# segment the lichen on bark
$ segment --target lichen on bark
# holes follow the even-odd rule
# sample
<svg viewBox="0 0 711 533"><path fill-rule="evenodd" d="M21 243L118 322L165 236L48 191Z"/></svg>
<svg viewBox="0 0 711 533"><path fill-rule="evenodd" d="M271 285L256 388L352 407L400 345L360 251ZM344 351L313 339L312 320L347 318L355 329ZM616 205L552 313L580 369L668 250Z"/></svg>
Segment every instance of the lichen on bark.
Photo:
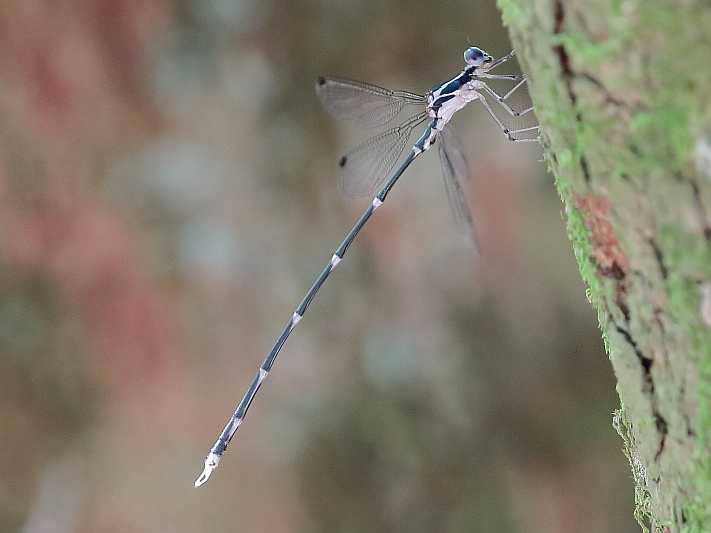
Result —
<svg viewBox="0 0 711 533"><path fill-rule="evenodd" d="M711 226L709 211L711 203L711 3L699 0L610 0L599 2L576 0L498 0L528 83L540 122L547 160L565 208L567 229L589 299L597 311L604 342L616 375L621 406L614 420L632 467L637 506L634 514L644 529L654 531L711 531Z"/></svg>

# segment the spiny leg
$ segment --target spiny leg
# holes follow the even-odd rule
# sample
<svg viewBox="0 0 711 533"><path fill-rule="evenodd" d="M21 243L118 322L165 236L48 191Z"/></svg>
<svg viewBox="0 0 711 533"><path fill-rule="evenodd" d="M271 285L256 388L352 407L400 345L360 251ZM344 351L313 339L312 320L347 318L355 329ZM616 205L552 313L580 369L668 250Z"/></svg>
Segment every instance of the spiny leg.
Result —
<svg viewBox="0 0 711 533"><path fill-rule="evenodd" d="M536 132L540 131L540 125L534 126L512 130L508 130L506 133L508 140L515 142L540 142L538 138L518 138L512 137L517 134L531 132L536 131Z"/></svg>
<svg viewBox="0 0 711 533"><path fill-rule="evenodd" d="M526 77L518 74L495 74L481 73L476 75L479 78L499 80L518 81Z"/></svg>
<svg viewBox="0 0 711 533"><path fill-rule="evenodd" d="M540 128L541 127L539 125L528 127L512 130L508 130L508 133L513 134L520 133L524 133L532 131L535 131L540 129Z"/></svg>
<svg viewBox="0 0 711 533"><path fill-rule="evenodd" d="M488 68L488 70L494 69L495 68L508 61L514 57L515 55L515 50L511 50L509 53L494 61Z"/></svg>
<svg viewBox="0 0 711 533"><path fill-rule="evenodd" d="M520 81L505 94L501 99L504 100L508 99L517 89L525 83L527 82L527 77L523 76Z"/></svg>
<svg viewBox="0 0 711 533"><path fill-rule="evenodd" d="M522 133L539 130L539 126L530 127L514 130L509 130L496 115L487 100L481 96L480 101L491 117L504 133L509 141L514 142L539 142L537 138L526 138L520 139L513 136L518 133Z"/></svg>
<svg viewBox="0 0 711 533"><path fill-rule="evenodd" d="M520 117L527 114L535 108L532 106L521 111L513 110L505 101L520 87L528 80L525 77L511 89L505 95L501 96L488 86L486 83L482 83L482 89L493 98L513 117Z"/></svg>

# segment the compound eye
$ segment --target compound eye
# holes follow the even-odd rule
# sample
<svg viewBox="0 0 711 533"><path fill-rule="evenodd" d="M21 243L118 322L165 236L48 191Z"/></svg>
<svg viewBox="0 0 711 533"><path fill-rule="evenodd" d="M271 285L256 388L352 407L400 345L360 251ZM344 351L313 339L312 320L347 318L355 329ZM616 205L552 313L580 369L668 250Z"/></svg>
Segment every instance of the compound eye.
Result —
<svg viewBox="0 0 711 533"><path fill-rule="evenodd" d="M466 64L472 65L476 65L480 64L484 54L479 48L475 47L469 47L464 53L464 59Z"/></svg>

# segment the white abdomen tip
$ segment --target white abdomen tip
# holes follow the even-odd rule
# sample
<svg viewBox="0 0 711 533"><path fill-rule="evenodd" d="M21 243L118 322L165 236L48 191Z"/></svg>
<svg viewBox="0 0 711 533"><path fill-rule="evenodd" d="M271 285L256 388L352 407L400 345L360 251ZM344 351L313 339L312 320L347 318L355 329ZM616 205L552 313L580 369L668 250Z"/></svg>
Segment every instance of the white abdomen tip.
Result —
<svg viewBox="0 0 711 533"><path fill-rule="evenodd" d="M204 464L204 468L202 472L199 476L194 483L194 485L196 488L201 486L206 483L210 476L212 472L216 469L219 464L221 457L211 451L206 458Z"/></svg>

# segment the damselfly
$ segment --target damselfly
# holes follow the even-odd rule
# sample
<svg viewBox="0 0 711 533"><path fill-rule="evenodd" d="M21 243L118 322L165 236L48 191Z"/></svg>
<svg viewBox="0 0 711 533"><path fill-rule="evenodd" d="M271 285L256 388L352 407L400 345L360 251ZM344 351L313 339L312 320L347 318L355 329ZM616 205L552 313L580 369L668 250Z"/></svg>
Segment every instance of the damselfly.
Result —
<svg viewBox="0 0 711 533"><path fill-rule="evenodd" d="M339 245L298 306L258 370L249 387L205 459L204 469L195 482L196 487L206 483L245 417L253 399L270 370L291 332L302 318L319 289L344 256L348 248L373 214L383 203L393 186L415 158L439 141L439 152L446 193L456 219L475 239L473 219L466 200L463 184L469 173L461 146L447 125L454 114L472 101L480 101L507 139L513 142L538 142L537 138L525 136L538 132L538 126L509 130L496 115L486 97L490 97L513 118L531 113L532 107L518 111L511 108L507 101L527 80L522 75L492 74L488 72L513 58L513 51L497 60L477 47L470 47L464 53L465 69L455 77L437 85L424 95L403 91L390 90L362 82L321 77L317 80L316 91L326 109L336 118L353 120L365 126L387 127L408 108L413 110L407 119L363 142L340 159L342 191L349 196L364 196L378 190L371 203ZM391 174L415 128L426 123L426 127L398 168ZM501 96L487 84L487 80L507 80L515 85Z"/></svg>

